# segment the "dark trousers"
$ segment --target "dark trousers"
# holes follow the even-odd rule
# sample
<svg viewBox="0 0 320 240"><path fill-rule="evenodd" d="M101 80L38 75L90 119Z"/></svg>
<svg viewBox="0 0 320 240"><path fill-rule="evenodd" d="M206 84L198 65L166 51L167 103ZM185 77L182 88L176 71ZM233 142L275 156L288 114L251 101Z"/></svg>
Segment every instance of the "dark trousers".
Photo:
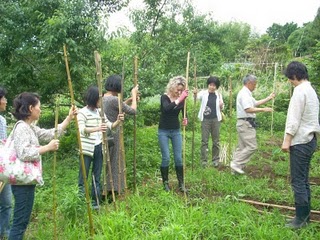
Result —
<svg viewBox="0 0 320 240"><path fill-rule="evenodd" d="M25 232L29 223L30 217L31 215L34 202L35 189L35 185L13 185L11 186L15 201L14 208L13 221L9 236L9 240L22 240Z"/></svg>
<svg viewBox="0 0 320 240"><path fill-rule="evenodd" d="M290 164L291 184L294 194L295 206L306 206L310 204L310 200L311 196L310 192L309 175L310 162L313 154L315 152L317 144L316 137L314 137L311 141L305 144L301 144L295 145L290 147Z"/></svg>

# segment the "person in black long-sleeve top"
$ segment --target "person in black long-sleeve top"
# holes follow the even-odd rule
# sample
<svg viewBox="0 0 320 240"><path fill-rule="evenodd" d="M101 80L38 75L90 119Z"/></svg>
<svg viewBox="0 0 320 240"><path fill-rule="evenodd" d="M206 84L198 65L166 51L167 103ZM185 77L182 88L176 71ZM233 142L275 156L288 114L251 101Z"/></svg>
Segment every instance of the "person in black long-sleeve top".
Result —
<svg viewBox="0 0 320 240"><path fill-rule="evenodd" d="M188 90L184 88L186 88L186 79L181 76L171 78L166 88L166 92L161 97L161 101L160 112L161 112L158 130L158 139L161 151L162 157L162 161L160 167L160 169L165 191L170 191L168 175L169 169L170 158L169 145L169 140L171 140L175 164L175 168L179 184L179 190L183 192L187 191L184 185L183 179L183 173L182 150L182 137L180 129L179 114L181 112L183 113L184 106L186 97L188 96ZM187 125L187 120L185 117L182 122L183 126Z"/></svg>

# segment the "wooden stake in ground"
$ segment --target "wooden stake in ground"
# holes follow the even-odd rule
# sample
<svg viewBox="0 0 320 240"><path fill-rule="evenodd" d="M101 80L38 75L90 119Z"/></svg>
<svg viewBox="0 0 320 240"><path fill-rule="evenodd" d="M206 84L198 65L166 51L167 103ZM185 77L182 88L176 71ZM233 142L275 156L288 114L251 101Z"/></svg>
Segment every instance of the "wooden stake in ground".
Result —
<svg viewBox="0 0 320 240"><path fill-rule="evenodd" d="M133 137L133 178L134 188L134 192L136 192L136 187L137 183L136 176L137 175L136 170L136 164L137 166L136 159L136 129L137 127L136 114L134 114L134 120ZM135 88L138 84L138 58L136 55L134 58L134 86Z"/></svg>
<svg viewBox="0 0 320 240"><path fill-rule="evenodd" d="M197 92L194 95L194 101L193 116L192 133L192 146L191 150L192 160L192 172L193 174L194 164L194 158L195 140L195 133L196 115L196 106L197 96ZM196 58L194 58L194 87L196 91L197 91L197 84L196 67Z"/></svg>
<svg viewBox="0 0 320 240"><path fill-rule="evenodd" d="M182 188L185 189L185 183L186 165L186 127L187 126L183 125L183 167L184 165L183 172L183 184ZM189 72L189 66L190 56L190 52L188 52L187 57L186 75L186 84L185 89L188 90L188 86ZM183 118L185 119L186 117L187 103L187 99L185 99L184 104ZM184 195L186 199L186 191L184 191Z"/></svg>
<svg viewBox="0 0 320 240"><path fill-rule="evenodd" d="M54 239L57 239L57 226L56 221L57 223L56 214L56 208L57 204L56 197L56 173L57 157L57 153L58 152L54 151L53 162L53 181L52 185L53 187L53 211L54 229ZM55 126L54 139L57 139L58 127L58 118L59 110L58 99L56 100L55 113Z"/></svg>
<svg viewBox="0 0 320 240"><path fill-rule="evenodd" d="M229 121L229 127L228 131L229 135L228 141L229 139L228 146L228 155L227 159L229 159L229 161L232 157L232 125L232 120L231 122L232 116L232 110L233 112L232 103L232 90L233 92L232 85L232 80L230 76L229 77ZM227 164L227 161L226 162Z"/></svg>
<svg viewBox="0 0 320 240"><path fill-rule="evenodd" d="M94 235L94 229L92 216L91 207L91 201L89 195L89 190L88 186L86 173L82 146L80 136L79 126L78 124L77 115L75 115L75 122L77 133L77 139L79 148L80 156L81 169L82 171L84 182L85 194L87 207L87 211L89 220L90 232L91 237L95 236ZM75 106L74 96L71 78L68 61L66 45L64 43L63 47L64 51L64 56L68 81L69 91L70 91L71 103L74 108Z"/></svg>
<svg viewBox="0 0 320 240"><path fill-rule="evenodd" d="M121 182L121 177L120 179L121 173L121 168L123 168L123 173L122 171L124 184L125 190L125 194L127 189L126 177L126 173L125 154L124 143L124 139L123 122L121 121L119 125L119 143L118 162L118 192L120 196ZM123 94L124 84L125 58L123 58L122 76L121 79L121 91L118 95L118 102L119 114L123 114Z"/></svg>
<svg viewBox="0 0 320 240"><path fill-rule="evenodd" d="M274 68L274 72L273 87L273 91L275 94L276 87L276 83L277 73L278 63L275 63ZM273 131L274 115L274 111L272 111L271 114L271 136L273 136ZM275 98L272 98L272 109L274 109L274 106Z"/></svg>
<svg viewBox="0 0 320 240"><path fill-rule="evenodd" d="M102 146L103 160L103 189L106 199L107 197L107 179L106 172L108 167L108 169L109 177L113 202L116 209L115 196L113 179L111 167L109 148L108 146L107 133L103 132ZM102 122L102 123L106 123L106 120L103 108L103 98L102 83L103 79L102 76L101 59L100 54L96 51L94 51L95 62L96 68L96 73L97 83L99 91L100 107L100 115Z"/></svg>

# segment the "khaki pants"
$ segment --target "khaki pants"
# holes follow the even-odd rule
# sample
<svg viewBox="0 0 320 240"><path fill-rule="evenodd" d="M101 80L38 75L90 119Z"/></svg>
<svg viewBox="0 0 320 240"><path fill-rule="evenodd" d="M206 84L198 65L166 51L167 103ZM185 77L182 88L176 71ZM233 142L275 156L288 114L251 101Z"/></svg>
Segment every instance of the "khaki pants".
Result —
<svg viewBox="0 0 320 240"><path fill-rule="evenodd" d="M232 163L241 168L248 162L249 162L250 158L253 154L257 148L256 131L257 130L253 127L251 125L248 121L240 119L238 119L236 127L237 128L238 136L238 144L234 153Z"/></svg>

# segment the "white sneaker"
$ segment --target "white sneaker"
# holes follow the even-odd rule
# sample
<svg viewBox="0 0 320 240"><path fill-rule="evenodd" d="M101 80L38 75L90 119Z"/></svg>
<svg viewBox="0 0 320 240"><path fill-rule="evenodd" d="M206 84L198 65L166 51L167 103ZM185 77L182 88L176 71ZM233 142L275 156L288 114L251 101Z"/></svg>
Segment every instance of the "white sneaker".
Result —
<svg viewBox="0 0 320 240"><path fill-rule="evenodd" d="M245 172L235 164L233 163L230 164L231 169L239 174L244 174Z"/></svg>

